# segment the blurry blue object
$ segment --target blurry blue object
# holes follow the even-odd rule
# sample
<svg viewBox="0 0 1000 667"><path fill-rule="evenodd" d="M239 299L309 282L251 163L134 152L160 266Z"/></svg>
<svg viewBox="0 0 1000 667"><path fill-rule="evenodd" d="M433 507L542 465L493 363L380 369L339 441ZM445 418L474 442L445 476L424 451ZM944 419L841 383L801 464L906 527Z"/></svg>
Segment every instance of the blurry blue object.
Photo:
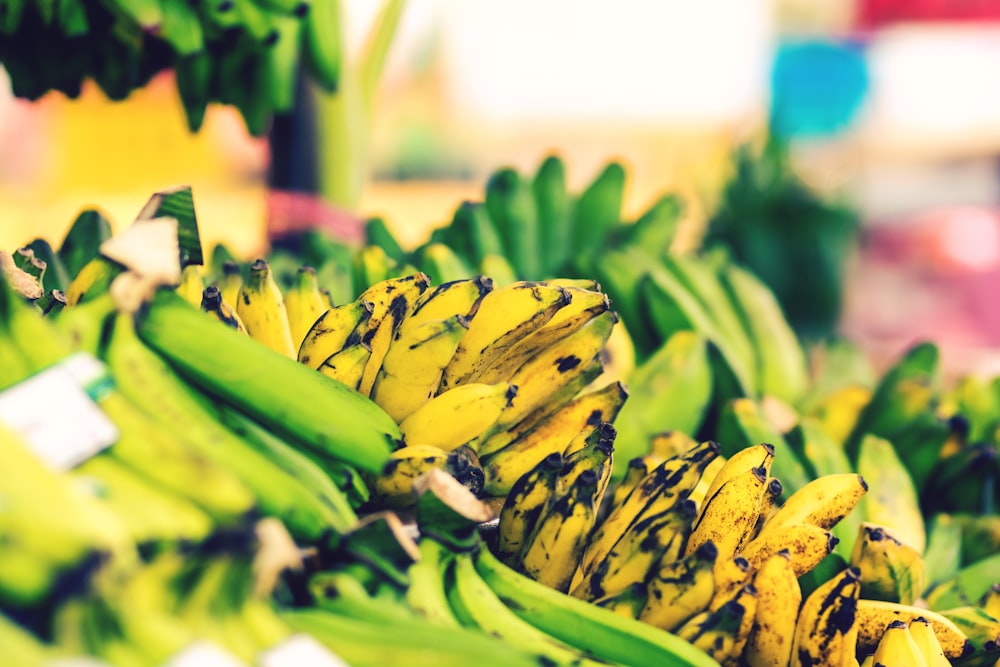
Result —
<svg viewBox="0 0 1000 667"><path fill-rule="evenodd" d="M834 135L848 128L855 118L865 98L869 85L869 79L863 48L860 44L816 40L785 43L779 46L773 66L772 77L771 123L773 132L780 137L820 137Z"/></svg>

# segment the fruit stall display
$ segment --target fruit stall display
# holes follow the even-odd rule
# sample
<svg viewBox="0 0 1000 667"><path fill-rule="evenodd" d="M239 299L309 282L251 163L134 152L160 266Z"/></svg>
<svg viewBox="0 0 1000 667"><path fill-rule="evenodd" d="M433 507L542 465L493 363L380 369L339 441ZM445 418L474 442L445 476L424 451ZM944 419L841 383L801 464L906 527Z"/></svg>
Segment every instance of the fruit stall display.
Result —
<svg viewBox="0 0 1000 667"><path fill-rule="evenodd" d="M57 665L70 657L95 665L465 665L486 659L496 665L993 665L1000 657L1000 517L995 513L1000 382L970 376L942 387L935 344L916 344L878 377L862 353L843 340L820 346L812 366L768 287L722 252L670 250L678 207L671 197L634 225L610 224L595 262L619 258L590 277L568 259L531 281L521 277L526 260L499 243L473 267L439 238L403 254L381 221L369 222L369 244L351 248L315 232L277 245L266 257L234 258L223 245L203 253L190 188L156 193L134 222L115 235L98 209L83 210L57 245L38 238L0 256L0 518L0 639L5 665ZM506 227L482 222L495 196L484 205L464 203L458 212L487 232ZM544 210L544 189L518 189L518 207Z"/></svg>

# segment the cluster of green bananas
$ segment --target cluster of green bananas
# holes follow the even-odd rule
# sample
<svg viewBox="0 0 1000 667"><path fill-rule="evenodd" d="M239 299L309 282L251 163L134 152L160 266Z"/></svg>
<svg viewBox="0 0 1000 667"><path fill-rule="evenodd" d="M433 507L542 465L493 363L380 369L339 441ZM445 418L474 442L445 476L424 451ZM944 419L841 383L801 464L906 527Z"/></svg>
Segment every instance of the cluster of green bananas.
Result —
<svg viewBox="0 0 1000 667"><path fill-rule="evenodd" d="M774 475L775 449L766 443L745 447L726 460L712 440L688 445L675 435L664 435L646 457L635 459L601 511L613 431L594 436L563 455L553 454L518 481L501 510L494 550L499 558L535 581L618 614L678 635L725 665L852 665L872 654L879 665L990 664L999 657L1000 624L988 614L997 573L988 559L926 589L921 551L898 538L890 528L862 522L848 560L833 553L840 541L833 532L846 518L871 500L865 479L854 473L822 475L782 500L782 481ZM918 635L917 621L933 630L917 639L922 648L907 659L885 660L898 652L894 621L903 621Z"/></svg>
<svg viewBox="0 0 1000 667"><path fill-rule="evenodd" d="M340 79L342 42L340 3L336 0L222 0L194 4L182 1L136 0L63 0L58 3L32 0L4 0L0 14L0 62L9 74L15 96L35 100L53 89L75 99L87 78L92 78L111 100L122 100L161 71L173 68L191 131L198 131L210 101L237 106L251 134L259 136L267 131L271 115L293 109L300 67L325 90L336 91Z"/></svg>

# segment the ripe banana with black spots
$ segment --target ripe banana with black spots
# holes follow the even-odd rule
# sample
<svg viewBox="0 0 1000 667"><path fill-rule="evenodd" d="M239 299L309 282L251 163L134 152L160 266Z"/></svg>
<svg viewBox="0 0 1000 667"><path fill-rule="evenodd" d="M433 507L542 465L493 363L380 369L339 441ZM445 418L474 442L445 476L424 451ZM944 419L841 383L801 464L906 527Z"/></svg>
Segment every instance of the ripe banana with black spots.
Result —
<svg viewBox="0 0 1000 667"><path fill-rule="evenodd" d="M236 310L250 337L276 352L292 359L296 359L296 352L286 312L282 293L275 280L270 267L266 260L258 259L250 267L246 281L242 285L237 299Z"/></svg>
<svg viewBox="0 0 1000 667"><path fill-rule="evenodd" d="M316 370L330 357L345 348L362 341L362 335L374 309L373 302L358 299L341 305L327 309L314 323L302 340L297 353L298 362Z"/></svg>
<svg viewBox="0 0 1000 667"><path fill-rule="evenodd" d="M964 631L950 619L939 613L910 605L861 598L857 604L856 622L858 631L857 644L857 653L862 656L874 652L886 627L894 621L901 621L908 624L919 618L923 618L931 624L935 635L946 657L953 661L973 653L975 648Z"/></svg>
<svg viewBox="0 0 1000 667"><path fill-rule="evenodd" d="M399 423L437 394L444 368L453 356L469 326L468 320L463 315L455 315L446 319L422 322L406 318L394 335L384 356L371 389L371 398Z"/></svg>
<svg viewBox="0 0 1000 667"><path fill-rule="evenodd" d="M470 443L491 429L517 392L517 387L504 381L493 384L470 383L457 386L432 398L418 407L399 423L406 444L429 444L448 450Z"/></svg>
<svg viewBox="0 0 1000 667"><path fill-rule="evenodd" d="M284 292L284 305L290 328L294 350L298 351L306 335L311 329L313 325L327 309L326 305L320 292L316 269L307 265L302 265L297 272L292 286Z"/></svg>
<svg viewBox="0 0 1000 667"><path fill-rule="evenodd" d="M754 467L731 478L723 484L715 494L706 498L705 505L694 527L687 545L687 554L691 553L703 544L710 540L714 543L719 551L720 558L729 558L739 552L758 520L762 499L766 488L767 474L765 467Z"/></svg>
<svg viewBox="0 0 1000 667"><path fill-rule="evenodd" d="M563 287L535 282L518 282L491 291L482 301L476 317L472 320L468 331L445 370L441 382L441 391L462 383L474 380L516 343L545 325L559 310L570 302L571 296Z"/></svg>
<svg viewBox="0 0 1000 667"><path fill-rule="evenodd" d="M564 463L562 453L552 453L544 458L532 469L516 481L507 496L499 516L497 546L498 557L514 566L517 558L534 529L553 494Z"/></svg>
<svg viewBox="0 0 1000 667"><path fill-rule="evenodd" d="M743 655L749 667L784 667L790 664L792 656L792 647L802 594L789 554L782 551L769 558L759 567L754 575L753 582L757 592L757 605L752 628Z"/></svg>
<svg viewBox="0 0 1000 667"><path fill-rule="evenodd" d="M707 610L695 615L676 630L675 634L700 649L721 664L729 662L739 655L737 648L744 618L747 612L739 602L733 600L714 611Z"/></svg>
<svg viewBox="0 0 1000 667"><path fill-rule="evenodd" d="M692 553L679 560L660 563L648 581L644 603L637 616L639 620L666 631L671 632L695 615L705 610L713 597L715 589L714 565L719 554L713 543L707 542Z"/></svg>
<svg viewBox="0 0 1000 667"><path fill-rule="evenodd" d="M200 303L200 308L212 317L216 319L225 325L245 335L249 335L247 330L241 319L234 308L224 300L222 294L217 287L213 285L208 287L203 291Z"/></svg>
<svg viewBox="0 0 1000 667"><path fill-rule="evenodd" d="M564 452L578 434L589 434L598 424L613 422L628 396L623 384L613 383L599 390L582 395L543 421L535 428L492 455L483 455L485 470L487 474L487 489L491 495L503 496L518 479L538 461L553 452ZM477 446L476 450L481 452L485 447Z"/></svg>
<svg viewBox="0 0 1000 667"><path fill-rule="evenodd" d="M890 623L886 627L873 655L873 660L875 664L886 667L928 667L927 662L917 643L912 636L906 622L897 620Z"/></svg>
<svg viewBox="0 0 1000 667"><path fill-rule="evenodd" d="M857 610L860 591L860 581L858 571L853 568L847 568L817 588L806 598L801 607L795 629L790 664L799 667L809 667L820 664L835 665L850 665L855 658L858 632Z"/></svg>
<svg viewBox="0 0 1000 667"><path fill-rule="evenodd" d="M763 525L761 531L762 535L781 528L804 523L815 525L821 528L830 529L838 523L853 510L869 490L862 476L853 473L824 475L810 482L793 493Z"/></svg>
<svg viewBox="0 0 1000 667"><path fill-rule="evenodd" d="M474 453L468 447L460 447L449 452L430 445L413 445L394 451L381 473L374 480L371 486L373 493L385 507L400 508L411 506L416 499L413 482L433 468L439 468L446 471L476 493L482 491L482 472Z"/></svg>
<svg viewBox="0 0 1000 667"><path fill-rule="evenodd" d="M810 571L832 552L838 542L831 532L811 524L799 524L772 531L765 535L759 536L748 542L738 554L750 561L751 566L756 569L772 556L784 549L788 551L792 559L793 566L798 577Z"/></svg>
<svg viewBox="0 0 1000 667"><path fill-rule="evenodd" d="M461 315L471 322L478 312L484 298L494 289L492 280L484 275L476 277L441 283L425 292L416 300L408 318L420 322L444 319L457 315Z"/></svg>
<svg viewBox="0 0 1000 667"><path fill-rule="evenodd" d="M595 493L595 504L599 506L609 483L613 464L613 448L616 431L610 422L600 422L593 427L580 433L570 441L564 452L564 466L557 485L557 493L563 493L574 483L576 478L586 470L593 470L599 479Z"/></svg>
<svg viewBox="0 0 1000 667"><path fill-rule="evenodd" d="M372 354L371 346L365 341L360 340L346 346L329 357L319 366L318 371L325 376L334 379L355 390L359 390L365 370Z"/></svg>

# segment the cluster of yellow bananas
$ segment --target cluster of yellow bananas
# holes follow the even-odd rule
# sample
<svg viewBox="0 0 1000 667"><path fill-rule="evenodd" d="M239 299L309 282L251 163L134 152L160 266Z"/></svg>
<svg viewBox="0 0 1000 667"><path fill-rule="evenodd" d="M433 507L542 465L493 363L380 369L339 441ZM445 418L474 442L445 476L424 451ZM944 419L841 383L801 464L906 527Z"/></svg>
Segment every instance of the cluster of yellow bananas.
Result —
<svg viewBox="0 0 1000 667"><path fill-rule="evenodd" d="M597 509L609 460L593 453L601 439L595 435L576 452L550 456L518 481L501 511L495 553L518 571L548 586L680 636L725 665L850 665L878 651L881 642L897 643L886 630L894 620L929 622L934 632L919 639L928 654L952 659L988 656L1000 638L1000 624L983 619L974 633L968 626L969 610L950 610L940 613L915 605L922 591L920 552L897 539L885 528L863 523L849 563L804 597L799 579L824 562L839 542L831 531L866 495L868 487L858 474L823 475L782 500L781 481L770 475L775 449L763 444L748 447L723 460L714 441L699 442L668 457L669 449L684 444L684 436L665 435L648 458L632 461L630 472L617 487L602 520ZM880 663L918 665L924 662ZM593 472L580 474L581 465Z"/></svg>
<svg viewBox="0 0 1000 667"><path fill-rule="evenodd" d="M603 370L602 353L617 321L607 297L593 281L518 282L494 289L490 278L478 277L432 286L424 273L383 280L367 288L356 300L330 308L324 301L311 271L301 270L299 283L284 295L262 259L250 266L248 279L237 287L238 274L225 283L202 288L190 267L179 291L230 326L371 398L399 424L404 446L393 453L384 474L373 482L373 492L383 505L401 507L411 503L413 481L432 467L445 468L475 491L503 497L519 477L552 452L562 452L573 438L588 433L598 421L613 421L628 395L622 383L606 378L596 383Z"/></svg>

